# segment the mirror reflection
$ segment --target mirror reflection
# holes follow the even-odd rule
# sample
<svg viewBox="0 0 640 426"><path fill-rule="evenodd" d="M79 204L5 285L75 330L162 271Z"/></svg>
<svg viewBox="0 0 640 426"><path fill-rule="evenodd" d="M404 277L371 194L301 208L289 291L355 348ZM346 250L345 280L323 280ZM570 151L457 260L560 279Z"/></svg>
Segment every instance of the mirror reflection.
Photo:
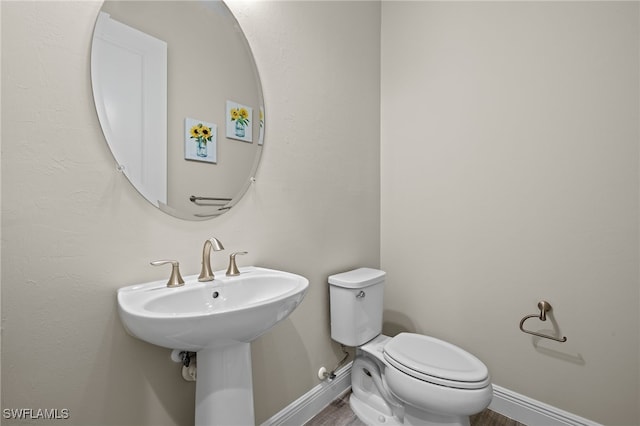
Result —
<svg viewBox="0 0 640 426"><path fill-rule="evenodd" d="M222 1L115 1L107 0L100 11L94 32L91 61L92 83L96 108L105 137L119 167L142 196L157 207L171 215L185 219L200 220L215 217L231 209L249 187L259 162L264 140L264 107L258 72L246 39L233 15Z"/></svg>

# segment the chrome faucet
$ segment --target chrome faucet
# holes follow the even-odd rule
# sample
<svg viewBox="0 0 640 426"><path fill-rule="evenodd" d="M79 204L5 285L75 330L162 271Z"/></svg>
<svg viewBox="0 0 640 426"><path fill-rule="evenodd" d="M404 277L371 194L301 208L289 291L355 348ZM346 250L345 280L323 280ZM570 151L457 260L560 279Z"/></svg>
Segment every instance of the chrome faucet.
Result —
<svg viewBox="0 0 640 426"><path fill-rule="evenodd" d="M210 256L211 250L216 251L224 250L224 248L220 241L217 238L213 237L205 241L203 248L202 259L202 265L201 272L198 278L198 281L210 281L214 280L214 274L211 269Z"/></svg>

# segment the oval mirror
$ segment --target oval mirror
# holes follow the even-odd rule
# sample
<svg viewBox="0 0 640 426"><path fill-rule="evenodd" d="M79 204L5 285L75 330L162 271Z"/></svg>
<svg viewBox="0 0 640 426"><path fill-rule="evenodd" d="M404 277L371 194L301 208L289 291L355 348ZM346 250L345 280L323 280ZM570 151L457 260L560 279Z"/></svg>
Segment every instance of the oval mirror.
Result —
<svg viewBox="0 0 640 426"><path fill-rule="evenodd" d="M264 106L259 75L247 41L234 16L222 1L130 1L105 0L98 17L94 31L91 55L91 78L96 109L104 135L118 167L142 196L161 210L173 216L190 220L205 220L222 214L234 206L250 186L262 152L264 137Z"/></svg>

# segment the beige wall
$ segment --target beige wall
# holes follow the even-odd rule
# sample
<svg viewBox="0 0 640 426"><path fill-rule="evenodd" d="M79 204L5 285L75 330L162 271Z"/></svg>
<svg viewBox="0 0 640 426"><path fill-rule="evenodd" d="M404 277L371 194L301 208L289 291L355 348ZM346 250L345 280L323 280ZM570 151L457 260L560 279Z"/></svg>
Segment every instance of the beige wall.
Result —
<svg viewBox="0 0 640 426"><path fill-rule="evenodd" d="M2 327L3 329L2 320L2 303L1 278L0 281L0 395L2 395L2 346L1 342L2 340ZM2 246L0 243L0 279L2 275L2 262L1 260ZM2 204L1 191L0 192L0 223L2 216L2 210L1 208ZM1 153L0 155L0 189L1 187L2 176L1 171ZM0 118L0 145L1 147L2 121ZM2 100L2 85L0 81L0 100ZM0 101L0 117L2 116L2 102ZM2 22L2 9L0 6L0 22ZM2 44L2 31L0 31L0 47ZM1 75L2 59L0 54L0 73ZM0 242L2 239L2 229L0 226ZM0 399L0 407L2 405ZM0 424L2 424L2 420L0 420Z"/></svg>
<svg viewBox="0 0 640 426"><path fill-rule="evenodd" d="M610 425L639 425L639 306L638 261L639 19L638 2L461 2L383 2L382 24L381 195L381 265L388 273L385 316L388 332L411 329L446 339L471 351L487 363L496 384L585 417ZM539 341L517 330L522 316L535 313L542 298L554 306L554 318L568 342ZM550 330L552 324L530 321L529 328Z"/></svg>
<svg viewBox="0 0 640 426"><path fill-rule="evenodd" d="M70 408L71 420L63 424L186 425L193 423L194 384L182 381L177 364L169 362L169 351L138 341L125 333L116 314L115 290L122 285L164 278L169 271L148 266L150 259L178 258L184 275L198 273L202 243L210 236L217 236L230 251L249 250L240 262L287 270L307 276L311 284L305 300L291 316L252 345L257 421L265 420L317 384L317 368L336 364L340 349L330 342L326 276L358 265L379 266L379 54L380 4L364 2L297 3L281 2L233 3L231 7L245 30L260 69L269 118L264 153L255 184L236 208L222 217L206 222L187 222L164 215L144 201L119 173L104 142L93 106L89 75L89 46L100 2L2 2L2 408ZM226 267L226 254L213 255L215 269Z"/></svg>

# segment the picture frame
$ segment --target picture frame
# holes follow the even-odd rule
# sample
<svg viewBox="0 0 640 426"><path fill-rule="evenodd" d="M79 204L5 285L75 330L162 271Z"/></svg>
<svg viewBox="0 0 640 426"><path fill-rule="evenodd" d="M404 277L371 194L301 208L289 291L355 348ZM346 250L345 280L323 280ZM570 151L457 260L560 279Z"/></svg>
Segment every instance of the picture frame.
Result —
<svg viewBox="0 0 640 426"><path fill-rule="evenodd" d="M253 111L251 107L232 101L226 100L226 137L232 139L239 140L245 142L252 143L253 141L252 135Z"/></svg>
<svg viewBox="0 0 640 426"><path fill-rule="evenodd" d="M259 128L258 145L263 145L264 143L264 132L265 118L264 109L261 105L261 107L259 107Z"/></svg>
<svg viewBox="0 0 640 426"><path fill-rule="evenodd" d="M205 121L187 117L185 120L185 160L205 162L210 163L217 164L217 124L206 122Z"/></svg>

